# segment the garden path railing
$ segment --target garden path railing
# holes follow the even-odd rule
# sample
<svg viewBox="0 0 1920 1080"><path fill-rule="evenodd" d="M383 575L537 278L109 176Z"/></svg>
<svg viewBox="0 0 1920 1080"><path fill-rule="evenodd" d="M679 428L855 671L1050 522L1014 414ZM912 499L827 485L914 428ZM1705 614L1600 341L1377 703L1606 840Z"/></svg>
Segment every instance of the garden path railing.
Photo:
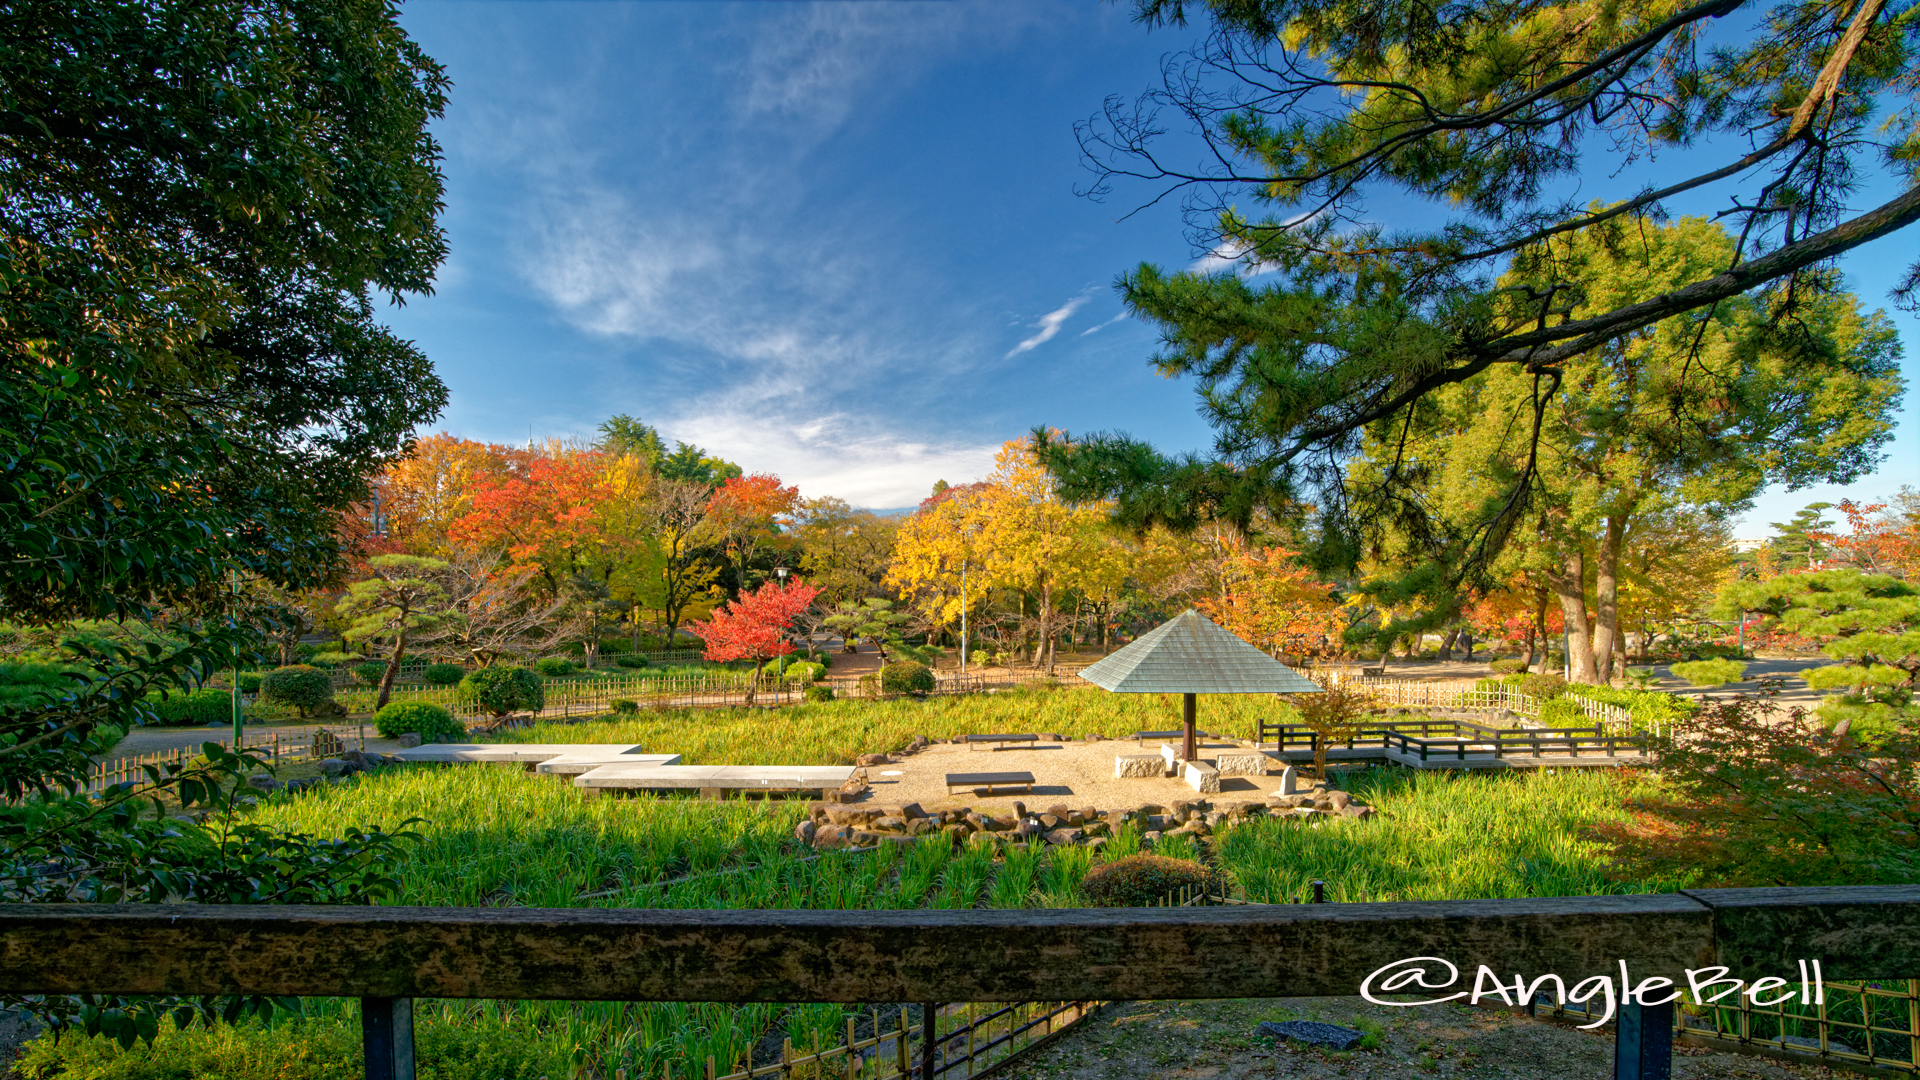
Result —
<svg viewBox="0 0 1920 1080"><path fill-rule="evenodd" d="M1699 973L1753 980L1756 994L1794 986L1808 963L1830 980L1861 980L1920 968L1920 887L1697 890L1675 894L1432 902L1178 907L1157 909L832 911L140 905L0 905L0 983L16 994L247 994L360 998L368 1078L413 1077L412 998L887 1003L956 999L1000 1003L1337 996L1419 993L1420 999L1493 997L1485 985L1557 976L1567 988L1615 984L1616 1080L1650 1080L1670 1075L1674 1006L1655 996ZM1426 974L1422 984L1380 978L1411 963Z"/></svg>
<svg viewBox="0 0 1920 1080"><path fill-rule="evenodd" d="M1305 674L1323 686L1342 685L1365 691L1387 706L1489 710L1502 710L1538 720L1544 703L1538 698L1505 688L1485 689L1481 680L1423 680L1376 677L1358 677L1338 669L1312 669ZM1622 707L1593 700L1574 692L1562 696L1576 705L1583 715L1616 735L1636 729L1630 711ZM1653 734L1662 734L1659 724L1647 728Z"/></svg>

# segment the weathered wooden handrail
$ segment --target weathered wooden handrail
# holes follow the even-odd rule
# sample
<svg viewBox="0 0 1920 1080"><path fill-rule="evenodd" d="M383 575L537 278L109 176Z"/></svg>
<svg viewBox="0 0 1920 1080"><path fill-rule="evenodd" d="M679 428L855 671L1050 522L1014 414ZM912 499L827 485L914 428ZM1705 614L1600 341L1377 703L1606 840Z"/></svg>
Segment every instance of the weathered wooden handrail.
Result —
<svg viewBox="0 0 1920 1080"><path fill-rule="evenodd" d="M1790 975L1800 960L1820 960L1827 978L1873 978L1920 971L1920 886L1851 888L1701 890L1675 894L1472 901L1152 909L938 911L741 911L161 905L0 905L0 983L14 993L255 994L319 996L609 1000L890 1002L928 1000L1004 1001L1352 995L1370 972L1407 956L1443 956L1470 974L1482 963L1504 977L1556 973L1569 980L1616 974L1623 961L1636 975L1669 977L1720 964L1742 978Z"/></svg>

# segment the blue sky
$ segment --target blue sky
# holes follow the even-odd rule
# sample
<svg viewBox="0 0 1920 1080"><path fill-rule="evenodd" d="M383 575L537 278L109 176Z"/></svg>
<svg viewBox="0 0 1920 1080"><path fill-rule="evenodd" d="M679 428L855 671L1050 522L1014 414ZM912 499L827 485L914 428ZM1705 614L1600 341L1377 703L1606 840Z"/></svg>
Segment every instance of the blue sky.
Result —
<svg viewBox="0 0 1920 1080"><path fill-rule="evenodd" d="M1142 260L1183 267L1195 259L1172 205L1116 221L1133 206L1124 191L1102 204L1087 199L1072 128L1111 94L1133 95L1155 83L1161 57L1190 45L1197 30L1146 32L1118 5L1087 0L820 3L530 2L419 0L403 8L402 23L455 80L450 109L435 129L446 150L448 259L433 297L414 297L390 322L424 348L453 392L440 428L490 442L589 434L609 414L627 412L743 465L864 507L911 506L940 478L957 483L984 475L998 446L1037 425L1129 431L1171 449L1201 449L1211 443L1188 386L1159 378L1147 364L1156 335L1122 315L1111 281ZM1900 234L1854 253L1845 267L1869 304L1881 304L1915 238ZM1874 497L1920 481L1920 447L1909 425L1920 399L1915 388L1888 464L1850 494ZM1756 536L1829 489L1764 495L1738 534ZM1920 350L1920 320L1894 312L1910 351Z"/></svg>

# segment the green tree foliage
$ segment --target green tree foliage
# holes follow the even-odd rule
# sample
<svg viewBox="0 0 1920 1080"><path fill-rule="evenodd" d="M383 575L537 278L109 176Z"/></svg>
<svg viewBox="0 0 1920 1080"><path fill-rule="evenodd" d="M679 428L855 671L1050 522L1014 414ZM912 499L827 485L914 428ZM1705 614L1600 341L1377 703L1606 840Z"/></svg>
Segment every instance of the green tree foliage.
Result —
<svg viewBox="0 0 1920 1080"><path fill-rule="evenodd" d="M886 664L881 671L880 685L883 692L893 694L907 694L915 696L923 696L932 692L936 687L936 680L931 670L925 664L908 660Z"/></svg>
<svg viewBox="0 0 1920 1080"><path fill-rule="evenodd" d="M1746 664L1737 660L1718 658L1672 664L1670 669L1675 676L1695 686L1717 686L1740 681L1745 676Z"/></svg>
<svg viewBox="0 0 1920 1080"><path fill-rule="evenodd" d="M263 677L260 692L267 701L296 708L302 717L334 700L331 679L326 673L310 665L289 665L274 670Z"/></svg>
<svg viewBox="0 0 1920 1080"><path fill-rule="evenodd" d="M56 694L0 706L0 835L7 900L369 903L392 889L380 868L392 838L373 832L327 842L235 824L228 792L259 760L209 747L201 762L151 771L145 779L187 806L212 811L207 825L161 818L161 807L127 784L96 800L79 794L91 756L149 717L148 694L184 692L258 648L272 612L227 612L229 572L294 591L329 582L346 565L335 524L367 495L367 476L402 453L414 427L435 417L446 394L422 353L373 321L376 301L427 291L443 254L439 152L426 128L444 106L445 74L402 33L390 6L338 0L154 0L146 2L31 0L10 7L0 61L0 352L0 604L14 621L43 630L80 617L142 619L166 607L170 641L82 643L66 652L81 677ZM17 1000L48 1019L131 1042L187 1001L101 997ZM217 1006L227 1016L262 1007L251 1000Z"/></svg>
<svg viewBox="0 0 1920 1080"><path fill-rule="evenodd" d="M1832 508L1833 503L1815 502L1796 512L1792 519L1785 523L1770 523L1776 535L1768 542L1774 569L1779 572L1803 571L1812 569L1815 562L1824 559L1827 550L1817 534L1830 531L1836 522L1823 516L1821 512Z"/></svg>
<svg viewBox="0 0 1920 1080"><path fill-rule="evenodd" d="M351 622L343 634L348 641L390 641L389 655L380 678L376 708L385 707L410 642L446 625L454 616L447 591L435 578L451 571L446 561L421 556L383 553L368 560L369 577L353 583L335 609Z"/></svg>
<svg viewBox="0 0 1920 1080"><path fill-rule="evenodd" d="M429 683L440 686L455 686L464 678L466 671L460 665L448 663L436 663L426 667L423 672L423 678Z"/></svg>
<svg viewBox="0 0 1920 1080"><path fill-rule="evenodd" d="M1238 265L1217 273L1139 267L1119 284L1129 310L1160 328L1165 346L1153 361L1164 375L1192 375L1217 438L1211 455L1174 458L1121 434L1037 440L1069 498L1116 497L1122 521L1190 526L1210 514L1244 524L1263 505L1283 514L1309 500L1331 518L1329 554L1347 554L1377 517L1407 509L1390 500L1398 478L1384 474L1381 493L1350 489L1345 467L1365 431L1404 423L1416 402L1495 369L1518 371L1546 399L1571 382L1568 365L1675 318L1715 321L1739 298L1795 358L1805 312L1836 287L1832 258L1920 219L1910 162L1920 151L1912 77L1920 18L1887 0L1788 0L1723 23L1739 0L1683 4L1634 0L1603 12L1576 2L1423 4L1402 0L1136 0L1140 19L1160 26L1204 11L1214 28L1201 49L1163 67L1165 86L1131 107L1116 100L1079 134L1103 196L1118 182L1146 185L1142 202L1183 193L1199 245ZM1667 280L1649 295L1603 300L1556 246L1568 235L1636 241L1628 221L1666 219L1680 194L1730 203L1731 250ZM1607 189L1589 204L1597 164L1685 145L1701 173L1664 176L1660 187ZM1512 524L1537 474L1520 469L1472 528L1494 536ZM1166 112L1200 135L1210 151L1194 169L1173 163ZM1861 212L1848 202L1868 175L1889 177L1893 198ZM1368 217L1369 205L1428 206L1397 230ZM1482 565L1499 543L1465 548ZM1525 447L1539 429L1519 428L1512 441ZM1901 297L1920 285L1917 267Z"/></svg>
<svg viewBox="0 0 1920 1080"><path fill-rule="evenodd" d="M823 625L838 632L849 646L861 641L872 642L880 652L883 662L895 656L923 661L931 651L911 646L904 640L903 631L912 621L910 613L895 610L893 601L885 598L869 597L857 602L843 602L836 604L822 620Z"/></svg>
<svg viewBox="0 0 1920 1080"><path fill-rule="evenodd" d="M480 669L468 674L460 685L460 694L463 701L496 717L523 710L537 711L544 707L544 688L539 674L525 668L510 666L496 666Z"/></svg>
<svg viewBox="0 0 1920 1080"><path fill-rule="evenodd" d="M157 696L149 704L158 723L170 725L204 725L231 720L233 715L233 700L231 690L203 689L190 692Z"/></svg>
<svg viewBox="0 0 1920 1080"><path fill-rule="evenodd" d="M1912 734L1920 722L1913 699L1920 682L1920 587L1887 575L1868 574L1852 569L1835 569L1731 583L1718 601L1723 611L1763 612L1790 632L1825 642L1821 650L1841 664L1808 669L1803 676L1816 689L1847 688L1847 694L1822 705L1821 714L1831 723L1847 722L1854 737L1880 739L1899 729Z"/></svg>
<svg viewBox="0 0 1920 1080"><path fill-rule="evenodd" d="M1597 838L1613 844L1621 879L1639 881L1679 878L1709 887L1907 884L1920 875L1920 746L1909 729L1871 744L1828 731L1797 708L1785 719L1766 710L1764 698L1742 696L1708 703L1695 714L1677 720L1668 735L1653 741L1663 782L1660 794L1633 805L1643 815L1631 824L1597 829Z"/></svg>

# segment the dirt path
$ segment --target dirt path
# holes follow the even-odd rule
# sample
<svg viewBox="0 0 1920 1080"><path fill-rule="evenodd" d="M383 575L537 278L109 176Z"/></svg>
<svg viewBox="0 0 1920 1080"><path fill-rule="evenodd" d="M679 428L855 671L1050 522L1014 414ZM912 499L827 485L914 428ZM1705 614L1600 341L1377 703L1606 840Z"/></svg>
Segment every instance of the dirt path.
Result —
<svg viewBox="0 0 1920 1080"><path fill-rule="evenodd" d="M122 758L197 746L208 741L216 741L225 745L231 742L231 727L191 727L148 727L135 730L122 739L103 760L112 761ZM358 722L336 723L247 724L244 728L244 738L249 742L278 735L289 743L309 739L313 733L323 728L338 734L353 748L358 748L362 725ZM396 741L378 738L370 725L365 725L365 748L371 751L387 752L399 748Z"/></svg>
<svg viewBox="0 0 1920 1080"><path fill-rule="evenodd" d="M1599 1080L1612 1075L1613 1038L1610 1030L1587 1031L1508 1013L1449 1005L1408 1008L1375 1007L1356 997L1220 1001L1123 1003L1096 1015L1056 1042L1007 1067L1006 1080L1241 1080L1333 1080L1344 1076L1374 1080L1430 1080L1450 1077L1513 1080ZM1786 1065L1754 1057L1680 1047L1675 1050L1674 1080L1827 1080L1840 1074L1821 1066ZM1335 1052L1254 1036L1258 1023L1270 1020L1316 1020L1358 1029L1373 1026L1382 1033L1379 1049Z"/></svg>

